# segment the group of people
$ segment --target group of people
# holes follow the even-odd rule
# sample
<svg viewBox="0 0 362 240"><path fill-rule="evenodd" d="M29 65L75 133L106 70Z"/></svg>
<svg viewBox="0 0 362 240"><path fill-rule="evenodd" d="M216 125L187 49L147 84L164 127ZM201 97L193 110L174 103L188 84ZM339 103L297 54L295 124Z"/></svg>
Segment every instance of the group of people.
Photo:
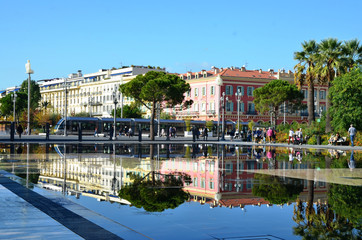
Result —
<svg viewBox="0 0 362 240"><path fill-rule="evenodd" d="M193 126L191 130L193 138L194 143L195 141L200 139L200 136L202 136L204 141L207 141L208 135L208 131L209 131L207 127L202 128L198 129L197 127Z"/></svg>
<svg viewBox="0 0 362 240"><path fill-rule="evenodd" d="M289 130L288 145L289 145L291 141L293 144L297 144L301 145L303 142L303 135L302 128L297 129L296 133L292 128Z"/></svg>
<svg viewBox="0 0 362 240"><path fill-rule="evenodd" d="M338 131L335 135L333 133L331 136L328 141L328 144L331 145L336 145L337 142L341 140L341 137Z"/></svg>
<svg viewBox="0 0 362 240"><path fill-rule="evenodd" d="M255 128L257 129L253 131L254 141L257 143L261 141L265 144L268 139L269 143L271 143L276 141L276 130L273 128L269 127L268 130L265 128ZM251 130L248 130L247 135L247 141L252 141L252 137L251 134L252 134Z"/></svg>

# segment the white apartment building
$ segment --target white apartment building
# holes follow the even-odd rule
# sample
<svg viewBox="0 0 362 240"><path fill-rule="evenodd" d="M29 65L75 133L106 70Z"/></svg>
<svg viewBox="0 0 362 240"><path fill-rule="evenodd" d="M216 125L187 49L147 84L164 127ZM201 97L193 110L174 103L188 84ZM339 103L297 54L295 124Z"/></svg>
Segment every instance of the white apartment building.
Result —
<svg viewBox="0 0 362 240"><path fill-rule="evenodd" d="M64 115L66 105L67 107L67 115L70 116L77 113L84 112L88 112L91 116L98 117L111 117L111 113L114 108L113 92L116 92L118 99L118 107L121 107L122 101L124 105L129 105L132 99L123 96L123 102L118 88L120 84L126 83L134 78L138 75L147 73L149 71L165 71L164 68L155 69L142 66L133 66L124 68L111 70L106 70L102 69L95 73L85 74L83 75L80 70L78 73L71 74L65 79L55 78L57 79L40 80L39 83L41 95L41 102L49 102L54 112ZM67 106L65 91L67 88Z"/></svg>

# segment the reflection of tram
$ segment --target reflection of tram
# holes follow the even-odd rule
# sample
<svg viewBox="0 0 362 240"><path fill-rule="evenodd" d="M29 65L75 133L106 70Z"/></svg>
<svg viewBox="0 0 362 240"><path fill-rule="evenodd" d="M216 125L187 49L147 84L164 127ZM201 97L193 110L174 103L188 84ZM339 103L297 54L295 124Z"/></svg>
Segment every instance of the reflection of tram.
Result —
<svg viewBox="0 0 362 240"><path fill-rule="evenodd" d="M94 134L95 128L97 128L99 134L109 134L111 126L113 125L114 119L112 118L103 118L81 117L68 117L66 122L67 128L67 133L71 135L74 134L78 134L78 129L81 124L82 134L87 135ZM149 134L150 130L150 120L148 119L119 118L116 118L116 134L120 133L124 134L126 128L132 128L134 134L138 135L139 128L141 127L143 134ZM176 127L176 134L182 137L186 129L185 120L165 120L161 119L159 124L157 119L154 122L155 134L159 133L157 132L158 128L163 129L167 132L167 128L172 127ZM63 118L58 121L55 127L55 134L64 134L65 119ZM195 126L197 128L204 128L206 123L205 121L191 121L191 126ZM226 121L226 125L225 129L231 129L235 127L235 123L231 121ZM213 131L216 135L217 129L217 121L214 121ZM247 122L242 124L247 128Z"/></svg>

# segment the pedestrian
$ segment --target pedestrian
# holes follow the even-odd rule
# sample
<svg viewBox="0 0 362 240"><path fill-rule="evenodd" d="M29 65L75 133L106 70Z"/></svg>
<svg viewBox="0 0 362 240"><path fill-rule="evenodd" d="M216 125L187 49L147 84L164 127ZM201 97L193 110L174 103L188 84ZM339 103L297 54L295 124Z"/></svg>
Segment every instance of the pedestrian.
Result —
<svg viewBox="0 0 362 240"><path fill-rule="evenodd" d="M99 136L98 133L98 128L96 126L94 133L94 137L98 137Z"/></svg>
<svg viewBox="0 0 362 240"><path fill-rule="evenodd" d="M230 138L232 142L235 134L235 129L233 128L230 133Z"/></svg>
<svg viewBox="0 0 362 240"><path fill-rule="evenodd" d="M290 140L294 141L293 140L293 138L294 132L292 128L289 130L289 131L288 146L290 144Z"/></svg>
<svg viewBox="0 0 362 240"><path fill-rule="evenodd" d="M132 135L133 137L133 132L132 128L129 128L128 133L129 139Z"/></svg>
<svg viewBox="0 0 362 240"><path fill-rule="evenodd" d="M299 128L298 135L298 136L300 140L300 145L303 144L303 135L302 128Z"/></svg>
<svg viewBox="0 0 362 240"><path fill-rule="evenodd" d="M353 124L351 124L349 130L348 128L348 133L350 137L351 143L352 148L354 145L354 139L357 131L356 130L353 126Z"/></svg>
<svg viewBox="0 0 362 240"><path fill-rule="evenodd" d="M113 130L113 125L111 125L110 128L109 135L110 133L109 140L112 140L113 134L114 128Z"/></svg>
<svg viewBox="0 0 362 240"><path fill-rule="evenodd" d="M270 144L272 140L273 130L271 128L270 126L267 132L267 136L269 140L269 142Z"/></svg>
<svg viewBox="0 0 362 240"><path fill-rule="evenodd" d="M196 128L194 125L191 130L192 131L193 141L194 143L196 140Z"/></svg>
<svg viewBox="0 0 362 240"><path fill-rule="evenodd" d="M205 141L207 141L208 133L208 128L206 127L205 126L203 134L204 140Z"/></svg>
<svg viewBox="0 0 362 240"><path fill-rule="evenodd" d="M17 132L19 136L20 139L21 137L22 132L23 134L23 129L20 123L17 128Z"/></svg>
<svg viewBox="0 0 362 240"><path fill-rule="evenodd" d="M249 129L248 128L247 135L247 141L250 142L252 141L252 131Z"/></svg>

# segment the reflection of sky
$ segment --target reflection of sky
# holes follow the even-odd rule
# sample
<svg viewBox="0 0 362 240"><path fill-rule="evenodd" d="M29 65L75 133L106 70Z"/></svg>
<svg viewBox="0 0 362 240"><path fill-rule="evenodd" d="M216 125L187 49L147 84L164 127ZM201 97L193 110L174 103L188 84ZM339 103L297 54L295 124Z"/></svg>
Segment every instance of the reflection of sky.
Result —
<svg viewBox="0 0 362 240"><path fill-rule="evenodd" d="M250 236L271 235L285 239L300 239L292 235L292 228L296 225L292 219L293 215L293 205L280 207L275 205L271 207L263 206L260 207L246 206L246 213L239 208L210 208L209 205L201 205L196 202L187 202L175 209L170 209L160 213L150 213L143 210L133 207L105 202L98 202L94 199L82 197L79 199L69 197L74 201L94 211L144 234L152 238L157 239L173 239L210 239L210 236L217 237L237 237Z"/></svg>

